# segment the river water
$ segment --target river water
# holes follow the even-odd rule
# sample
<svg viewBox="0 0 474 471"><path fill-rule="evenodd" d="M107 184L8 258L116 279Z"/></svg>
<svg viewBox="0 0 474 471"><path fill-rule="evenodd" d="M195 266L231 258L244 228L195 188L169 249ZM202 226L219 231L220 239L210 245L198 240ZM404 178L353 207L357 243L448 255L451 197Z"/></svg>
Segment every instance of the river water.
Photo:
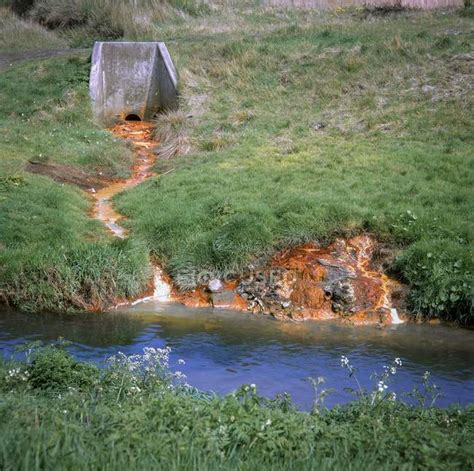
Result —
<svg viewBox="0 0 474 471"><path fill-rule="evenodd" d="M444 406L455 403L466 404L474 401L474 331L439 325L423 325L403 324L383 327L369 326L353 326L332 322L287 323L240 312L189 309L174 305L150 302L141 304L123 311L104 314L59 315L55 314L26 314L11 310L0 310L0 350L4 356L12 355L16 346L34 340L53 341L61 337L70 341L69 351L78 358L102 364L107 357L121 351L127 354L139 353L147 346L159 347L170 346L172 350L171 360L185 359L186 364L178 368L187 375L190 384L202 390L226 393L245 383L255 383L260 394L271 397L278 393L288 392L299 407L310 408L314 394L306 378L323 376L326 380L325 387L335 389L325 400L325 405L331 406L349 401L353 397L343 388L355 387L355 383L341 366L340 355L346 355L358 370L358 377L364 387L371 388L374 383L369 377L399 356L404 364L393 378L390 389L399 395L421 385L421 377L425 371L431 371L432 378L443 394L436 405Z"/></svg>

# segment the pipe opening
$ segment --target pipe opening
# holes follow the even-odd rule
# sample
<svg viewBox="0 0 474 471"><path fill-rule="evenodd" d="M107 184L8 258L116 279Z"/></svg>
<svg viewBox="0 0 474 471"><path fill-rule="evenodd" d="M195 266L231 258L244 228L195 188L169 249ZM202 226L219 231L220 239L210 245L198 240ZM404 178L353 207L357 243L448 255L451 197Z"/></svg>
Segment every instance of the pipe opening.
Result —
<svg viewBox="0 0 474 471"><path fill-rule="evenodd" d="M141 121L141 117L135 114L130 114L125 117L126 122L127 121Z"/></svg>

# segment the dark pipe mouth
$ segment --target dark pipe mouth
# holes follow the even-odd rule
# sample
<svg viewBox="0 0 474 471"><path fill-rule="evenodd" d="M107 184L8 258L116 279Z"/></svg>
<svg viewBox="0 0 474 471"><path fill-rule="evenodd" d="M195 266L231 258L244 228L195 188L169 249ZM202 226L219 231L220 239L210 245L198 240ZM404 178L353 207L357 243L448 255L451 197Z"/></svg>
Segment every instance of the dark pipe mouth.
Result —
<svg viewBox="0 0 474 471"><path fill-rule="evenodd" d="M141 117L136 114L128 114L125 118L126 121L141 121Z"/></svg>

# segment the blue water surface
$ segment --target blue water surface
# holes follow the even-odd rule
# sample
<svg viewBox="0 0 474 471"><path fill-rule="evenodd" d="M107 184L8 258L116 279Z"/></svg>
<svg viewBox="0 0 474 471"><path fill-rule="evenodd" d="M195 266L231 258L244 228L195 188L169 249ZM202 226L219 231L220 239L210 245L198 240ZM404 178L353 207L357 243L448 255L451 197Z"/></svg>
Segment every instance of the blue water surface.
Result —
<svg viewBox="0 0 474 471"><path fill-rule="evenodd" d="M213 391L222 394L231 392L241 385L255 383L260 394L271 397L283 392L289 393L297 405L305 409L311 408L314 395L307 378L325 377L325 387L333 390L324 403L329 407L347 402L355 397L346 388L356 388L356 384L341 365L341 355L347 356L357 369L358 379L364 388L371 389L377 380L372 375L399 357L404 364L392 378L389 390L396 392L399 397L415 388L422 388L422 376L427 370L443 395L435 403L441 407L457 403L463 405L474 402L474 331L449 326L405 324L380 328L376 326L355 326L333 322L307 322L297 323L276 321L268 317L224 311L187 309L180 306L155 303L146 303L118 312L103 314L27 314L5 309L0 311L0 350L5 357L13 355L17 346L35 340L54 341L61 337L71 342L68 348L75 357L100 364L119 351L129 354L140 353L146 346L158 347L171 346L173 364L187 375L188 383L202 390ZM177 359L185 359L185 365L177 366Z"/></svg>

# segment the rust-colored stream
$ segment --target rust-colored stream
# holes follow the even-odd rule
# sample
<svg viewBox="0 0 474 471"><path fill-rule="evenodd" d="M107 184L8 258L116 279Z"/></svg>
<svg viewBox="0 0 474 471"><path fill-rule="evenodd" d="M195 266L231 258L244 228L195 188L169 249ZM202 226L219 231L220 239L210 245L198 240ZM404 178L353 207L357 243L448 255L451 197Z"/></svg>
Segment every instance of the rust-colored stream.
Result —
<svg viewBox="0 0 474 471"><path fill-rule="evenodd" d="M95 200L94 209L94 217L101 221L114 236L124 239L127 235L127 230L118 223L123 217L113 208L112 201L113 196L126 189L135 186L154 175L151 169L156 159L153 149L158 143L152 139L152 131L154 126L152 122L132 121L123 123L120 123L109 129L113 133L119 137L126 139L132 142L136 159L132 169L132 174L128 179L116 181L94 193L93 196Z"/></svg>

